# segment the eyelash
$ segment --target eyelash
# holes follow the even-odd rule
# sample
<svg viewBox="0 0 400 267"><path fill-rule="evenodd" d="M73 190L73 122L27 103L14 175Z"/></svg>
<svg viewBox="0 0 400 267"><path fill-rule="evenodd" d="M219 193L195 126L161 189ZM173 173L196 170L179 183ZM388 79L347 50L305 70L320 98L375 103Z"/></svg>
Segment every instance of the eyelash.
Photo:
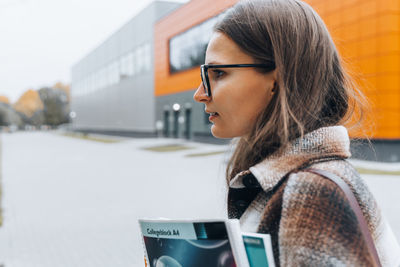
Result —
<svg viewBox="0 0 400 267"><path fill-rule="evenodd" d="M215 78L217 78L217 79L223 76L225 73L224 71L218 69L214 69L211 71L215 74Z"/></svg>

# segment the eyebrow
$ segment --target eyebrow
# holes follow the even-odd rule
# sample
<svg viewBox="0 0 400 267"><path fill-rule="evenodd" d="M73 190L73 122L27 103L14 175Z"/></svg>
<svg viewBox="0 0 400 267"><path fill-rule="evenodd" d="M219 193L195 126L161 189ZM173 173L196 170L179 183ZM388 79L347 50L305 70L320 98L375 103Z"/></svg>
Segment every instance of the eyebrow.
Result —
<svg viewBox="0 0 400 267"><path fill-rule="evenodd" d="M222 63L217 62L213 61L205 64L208 65L222 65Z"/></svg>

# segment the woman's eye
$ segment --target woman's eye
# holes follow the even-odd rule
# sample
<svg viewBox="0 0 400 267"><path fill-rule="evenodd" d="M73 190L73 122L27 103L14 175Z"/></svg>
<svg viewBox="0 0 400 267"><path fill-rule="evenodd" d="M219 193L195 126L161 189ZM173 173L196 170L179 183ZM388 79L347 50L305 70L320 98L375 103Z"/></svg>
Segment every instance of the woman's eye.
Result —
<svg viewBox="0 0 400 267"><path fill-rule="evenodd" d="M211 71L214 73L212 74L214 75L212 75L214 79L217 79L222 77L225 73L224 71L216 69L215 69Z"/></svg>

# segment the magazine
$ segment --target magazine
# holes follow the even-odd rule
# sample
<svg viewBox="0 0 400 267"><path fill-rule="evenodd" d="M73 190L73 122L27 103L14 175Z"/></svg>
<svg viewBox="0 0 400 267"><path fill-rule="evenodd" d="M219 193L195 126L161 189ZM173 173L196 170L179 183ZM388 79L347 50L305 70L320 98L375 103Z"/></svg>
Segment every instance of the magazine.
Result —
<svg viewBox="0 0 400 267"><path fill-rule="evenodd" d="M243 239L244 244L249 263L250 267L275 267L275 263L273 255L271 239L270 235L266 234L252 233L242 233Z"/></svg>
<svg viewBox="0 0 400 267"><path fill-rule="evenodd" d="M262 242L265 253L273 253L266 248L270 248L270 239L266 238L262 239L258 246L255 246L256 241L251 241L252 235L246 233L242 237L239 221L235 219L203 220L180 220L158 219L140 219L139 223L142 235L145 255L145 266L154 267L219 267L255 267L261 265L254 265L260 261L256 258L264 259L260 256L260 245ZM266 258L269 265L262 266L275 266L269 262L272 254ZM257 235L264 237L269 235ZM249 264L249 259L253 263Z"/></svg>

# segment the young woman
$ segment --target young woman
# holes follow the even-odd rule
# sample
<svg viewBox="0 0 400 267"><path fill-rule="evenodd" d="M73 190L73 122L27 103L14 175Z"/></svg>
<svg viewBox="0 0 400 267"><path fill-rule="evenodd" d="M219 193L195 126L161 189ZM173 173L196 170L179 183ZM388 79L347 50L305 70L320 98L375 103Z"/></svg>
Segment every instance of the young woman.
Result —
<svg viewBox="0 0 400 267"><path fill-rule="evenodd" d="M346 128L340 125L347 123L358 100L356 90L344 72L335 46L323 22L310 6L301 1L293 0L251 0L240 2L227 11L223 19L217 24L206 53L206 64L201 66L202 81L194 96L194 100L205 104L205 110L210 116L212 134L218 138L239 138L227 168L227 180L229 185L228 212L230 218L240 218L242 230L272 234L275 260L282 266L372 266L374 262L354 212L342 190L334 183L319 175L305 170L310 167L336 174L349 186L360 206L381 263L385 266L400 266L400 249L376 202L362 179L346 159L350 157L349 140Z"/></svg>

